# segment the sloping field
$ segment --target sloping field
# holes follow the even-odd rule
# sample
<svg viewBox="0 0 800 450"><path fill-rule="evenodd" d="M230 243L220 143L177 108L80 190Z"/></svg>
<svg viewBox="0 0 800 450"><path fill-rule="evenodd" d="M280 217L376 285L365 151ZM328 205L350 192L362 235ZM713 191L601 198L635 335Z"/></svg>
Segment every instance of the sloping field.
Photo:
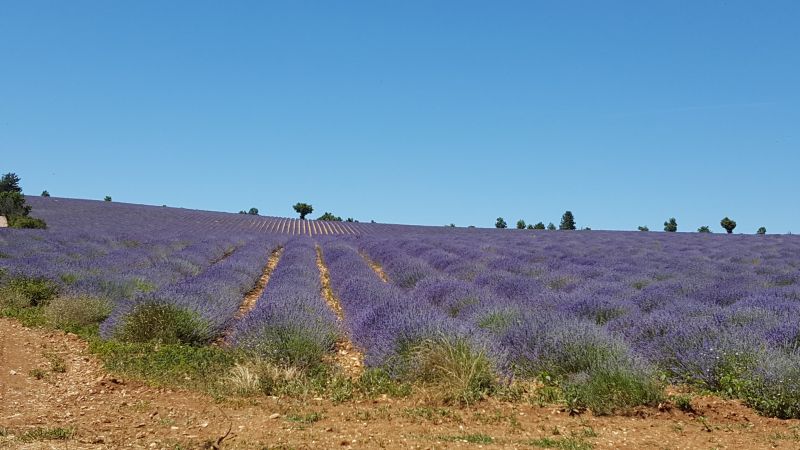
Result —
<svg viewBox="0 0 800 450"><path fill-rule="evenodd" d="M712 235L693 233L669 233L461 229L293 220L82 200L31 198L32 214L48 221L48 230L0 230L1 305L9 312L37 307L58 318L93 307L93 319L79 325L99 324L99 337L113 342L179 344L200 348L223 345L281 368L316 374L320 367L340 367L354 380L378 373L394 381L433 386L445 403L469 404L494 395L555 403L574 413L606 414L688 400L670 399L663 389L669 384L738 398L763 415L786 419L800 417L800 238L793 236Z"/></svg>

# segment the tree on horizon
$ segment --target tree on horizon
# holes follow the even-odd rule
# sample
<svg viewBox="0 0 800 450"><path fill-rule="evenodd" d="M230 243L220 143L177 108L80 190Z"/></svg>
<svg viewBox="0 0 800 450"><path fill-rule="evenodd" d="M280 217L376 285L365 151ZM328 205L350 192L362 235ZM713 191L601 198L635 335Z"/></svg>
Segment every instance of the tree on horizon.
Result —
<svg viewBox="0 0 800 450"><path fill-rule="evenodd" d="M303 203L297 202L293 207L296 212L300 215L300 220L305 220L305 216L313 212L313 206L307 203Z"/></svg>
<svg viewBox="0 0 800 450"><path fill-rule="evenodd" d="M576 225L574 216L572 212L568 210L562 216L561 222L558 230L576 230Z"/></svg>

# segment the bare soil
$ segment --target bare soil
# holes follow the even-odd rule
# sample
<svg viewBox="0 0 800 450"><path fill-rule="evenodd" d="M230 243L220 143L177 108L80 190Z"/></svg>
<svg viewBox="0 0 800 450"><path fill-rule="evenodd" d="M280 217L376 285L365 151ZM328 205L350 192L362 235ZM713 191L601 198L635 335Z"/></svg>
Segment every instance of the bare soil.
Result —
<svg viewBox="0 0 800 450"><path fill-rule="evenodd" d="M345 338L336 343L336 348L333 357L333 362L342 368L346 374L352 378L360 377L364 367L363 363L364 357L363 353L353 344L351 340L345 337ZM343 320L343 310L339 300L334 293L330 285L330 277L329 272L325 264L321 248L317 245L316 250L317 257L316 261L320 275L321 289L321 294L327 304L335 314L340 324Z"/></svg>
<svg viewBox="0 0 800 450"><path fill-rule="evenodd" d="M656 449L717 448L746 449L763 448L800 449L800 422L764 418L737 402L713 397L694 397L695 415L672 408L641 409L628 416L595 417L588 413L574 417L556 408L491 400L466 408L428 406L421 395L405 399L382 398L377 400L334 404L327 400L265 397L234 398L218 401L197 392L154 387L107 372L89 352L86 343L78 337L58 331L24 328L15 321L0 318L0 448L47 449L198 448L217 443L223 448L536 448L536 444L579 442L598 448ZM29 433L37 429L72 429L72 436L65 440L45 440Z"/></svg>

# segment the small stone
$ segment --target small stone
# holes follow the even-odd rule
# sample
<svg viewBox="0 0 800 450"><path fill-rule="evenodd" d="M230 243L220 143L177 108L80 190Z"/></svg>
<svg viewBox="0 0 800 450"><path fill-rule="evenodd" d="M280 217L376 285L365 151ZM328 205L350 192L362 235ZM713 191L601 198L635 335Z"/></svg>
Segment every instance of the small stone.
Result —
<svg viewBox="0 0 800 450"><path fill-rule="evenodd" d="M11 370L10 369L9 374L13 376L16 375L17 375L17 372L15 370Z"/></svg>
<svg viewBox="0 0 800 450"><path fill-rule="evenodd" d="M269 416L269 419L273 420L279 418L280 416L281 415L277 413L273 413L273 414Z"/></svg>

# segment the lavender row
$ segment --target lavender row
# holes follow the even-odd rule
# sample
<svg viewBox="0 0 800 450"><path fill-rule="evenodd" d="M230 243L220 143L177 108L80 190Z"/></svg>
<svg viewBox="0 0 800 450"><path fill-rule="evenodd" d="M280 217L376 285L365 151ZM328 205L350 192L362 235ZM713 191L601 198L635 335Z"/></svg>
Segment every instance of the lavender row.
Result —
<svg viewBox="0 0 800 450"><path fill-rule="evenodd" d="M128 331L131 321L140 319L136 316L151 307L161 307L177 314L184 313L191 324L189 332L192 342L208 342L216 338L231 325L245 294L253 288L261 274L270 254L281 243L273 239L255 239L199 274L176 283L165 286L153 292L141 294L132 300L120 302L111 315L101 326L101 335L105 338L119 337ZM148 330L136 330L145 334Z"/></svg>
<svg viewBox="0 0 800 450"><path fill-rule="evenodd" d="M287 243L279 261L254 309L236 324L232 339L233 345L253 351L261 357L277 363L302 367L311 367L320 363L323 355L332 349L340 333L336 317L323 299L321 282L314 244L308 237L291 238Z"/></svg>
<svg viewBox="0 0 800 450"><path fill-rule="evenodd" d="M464 339L476 348L491 348L492 344L480 331L463 322L453 319L429 303L416 301L403 290L390 284L384 283L369 267L358 251L349 245L334 241L327 241L324 245L325 260L330 272L331 287L339 299L343 310L345 323L354 344L364 350L366 366L384 367L395 371L407 351L417 344L426 339L444 336L451 339ZM495 351L498 364L502 364L503 357Z"/></svg>

